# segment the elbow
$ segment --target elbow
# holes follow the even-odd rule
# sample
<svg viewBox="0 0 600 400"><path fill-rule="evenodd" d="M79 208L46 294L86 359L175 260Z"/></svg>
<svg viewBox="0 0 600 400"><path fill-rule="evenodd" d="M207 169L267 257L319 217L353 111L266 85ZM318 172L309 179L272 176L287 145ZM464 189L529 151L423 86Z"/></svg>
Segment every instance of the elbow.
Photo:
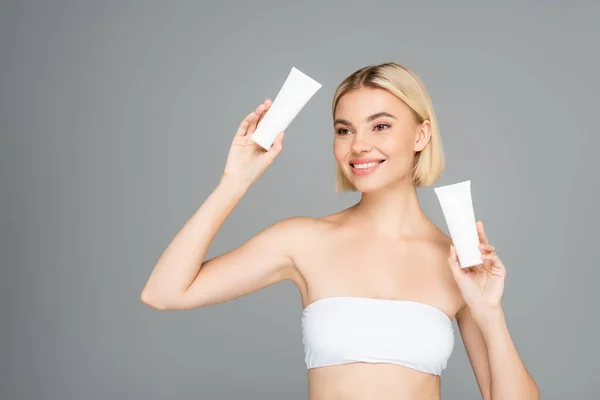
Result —
<svg viewBox="0 0 600 400"><path fill-rule="evenodd" d="M532 375L528 372L528 376L529 380L526 392L529 394L524 397L531 400L540 400L540 394L538 386Z"/></svg>
<svg viewBox="0 0 600 400"><path fill-rule="evenodd" d="M534 400L540 400L540 394L539 389L535 381L533 381L532 388L532 394L531 399Z"/></svg>
<svg viewBox="0 0 600 400"><path fill-rule="evenodd" d="M141 294L140 297L142 303L156 310L163 311L169 310L167 303L159 297L149 292L148 290L144 289Z"/></svg>

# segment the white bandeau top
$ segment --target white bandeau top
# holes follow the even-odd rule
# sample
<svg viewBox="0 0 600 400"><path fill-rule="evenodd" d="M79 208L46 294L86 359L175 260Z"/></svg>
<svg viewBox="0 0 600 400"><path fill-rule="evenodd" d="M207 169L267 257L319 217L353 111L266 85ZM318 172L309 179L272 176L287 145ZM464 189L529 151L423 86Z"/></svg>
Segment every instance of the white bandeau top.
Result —
<svg viewBox="0 0 600 400"><path fill-rule="evenodd" d="M307 369L357 362L397 364L431 374L440 375L453 351L454 343L454 330L450 318L442 310L427 304L413 301L340 296L323 298L310 304L303 310L302 323L302 331Z"/></svg>

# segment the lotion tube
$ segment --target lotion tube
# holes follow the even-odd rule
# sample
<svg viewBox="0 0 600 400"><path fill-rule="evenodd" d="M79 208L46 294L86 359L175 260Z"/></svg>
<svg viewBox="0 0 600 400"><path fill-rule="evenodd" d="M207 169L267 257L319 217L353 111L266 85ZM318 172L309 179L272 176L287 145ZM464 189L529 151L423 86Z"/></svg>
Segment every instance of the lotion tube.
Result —
<svg viewBox="0 0 600 400"><path fill-rule="evenodd" d="M292 121L312 97L322 86L321 84L303 73L293 66L287 78L267 112L263 117L251 137L255 142L266 150L269 150L279 133L285 131Z"/></svg>
<svg viewBox="0 0 600 400"><path fill-rule="evenodd" d="M452 240L458 256L461 267L465 268L477 265L482 264L481 253L479 249L479 240L474 213L471 191L471 180L440 187L434 189L442 209L450 234Z"/></svg>

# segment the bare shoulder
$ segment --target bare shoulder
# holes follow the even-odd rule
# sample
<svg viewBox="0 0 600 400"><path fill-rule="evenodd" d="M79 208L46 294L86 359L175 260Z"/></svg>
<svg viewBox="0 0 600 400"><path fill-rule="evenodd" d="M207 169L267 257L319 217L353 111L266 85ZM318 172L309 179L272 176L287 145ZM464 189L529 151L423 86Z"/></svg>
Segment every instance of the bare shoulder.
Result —
<svg viewBox="0 0 600 400"><path fill-rule="evenodd" d="M419 237L418 243L420 243L419 252L422 262L429 266L429 271L444 280L452 277L450 273L451 271L448 265L448 259L450 248L452 241L447 235L436 226L431 224L424 236Z"/></svg>
<svg viewBox="0 0 600 400"><path fill-rule="evenodd" d="M267 228L268 236L286 250L292 259L310 249L314 247L314 244L319 243L335 224L331 220L329 216L325 217L293 216L280 221Z"/></svg>
<svg viewBox="0 0 600 400"><path fill-rule="evenodd" d="M283 235L287 238L300 235L304 236L305 235L315 234L327 228L328 222L326 219L314 217L302 216L296 216L287 218L276 223L269 228L278 234Z"/></svg>
<svg viewBox="0 0 600 400"><path fill-rule="evenodd" d="M441 287L445 288L444 292L448 305L449 313L453 314L461 308L464 301L457 286L450 267L448 261L452 239L438 227L433 225L427 241L428 252L427 259L435 274L439 279Z"/></svg>
<svg viewBox="0 0 600 400"><path fill-rule="evenodd" d="M282 279L288 279L295 283L300 292L302 299L306 299L308 295L308 286L306 278L306 262L307 255L314 253L316 248L322 245L335 223L329 216L323 217L295 216L279 221L265 230L270 232L268 235L273 246L284 250L291 263L291 267L283 271Z"/></svg>
<svg viewBox="0 0 600 400"><path fill-rule="evenodd" d="M291 217L281 221L277 224L280 230L297 233L317 233L324 232L337 226L343 221L343 217L349 212L348 208L334 213L319 217L297 216Z"/></svg>
<svg viewBox="0 0 600 400"><path fill-rule="evenodd" d="M450 246L452 242L451 238L438 228L436 226L431 233L427 241L427 244L430 260L442 274L446 278L453 281L448 263L448 259L450 251Z"/></svg>
<svg viewBox="0 0 600 400"><path fill-rule="evenodd" d="M428 243L433 254L436 256L442 257L445 260L447 260L449 254L450 246L452 242L451 238L432 222L430 232L428 236Z"/></svg>

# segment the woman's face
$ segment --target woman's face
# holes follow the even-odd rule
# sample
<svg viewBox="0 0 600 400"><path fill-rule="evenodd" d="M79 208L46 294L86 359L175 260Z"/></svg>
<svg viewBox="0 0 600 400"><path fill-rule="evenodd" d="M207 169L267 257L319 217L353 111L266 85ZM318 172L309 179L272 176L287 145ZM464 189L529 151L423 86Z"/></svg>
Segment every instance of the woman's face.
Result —
<svg viewBox="0 0 600 400"><path fill-rule="evenodd" d="M421 151L430 140L430 121L418 123L412 111L405 103L384 89L365 88L346 93L341 97L335 110L334 125L335 134L334 147L334 155L345 176L360 192L368 192L405 181L412 182L412 169L415 152Z"/></svg>

